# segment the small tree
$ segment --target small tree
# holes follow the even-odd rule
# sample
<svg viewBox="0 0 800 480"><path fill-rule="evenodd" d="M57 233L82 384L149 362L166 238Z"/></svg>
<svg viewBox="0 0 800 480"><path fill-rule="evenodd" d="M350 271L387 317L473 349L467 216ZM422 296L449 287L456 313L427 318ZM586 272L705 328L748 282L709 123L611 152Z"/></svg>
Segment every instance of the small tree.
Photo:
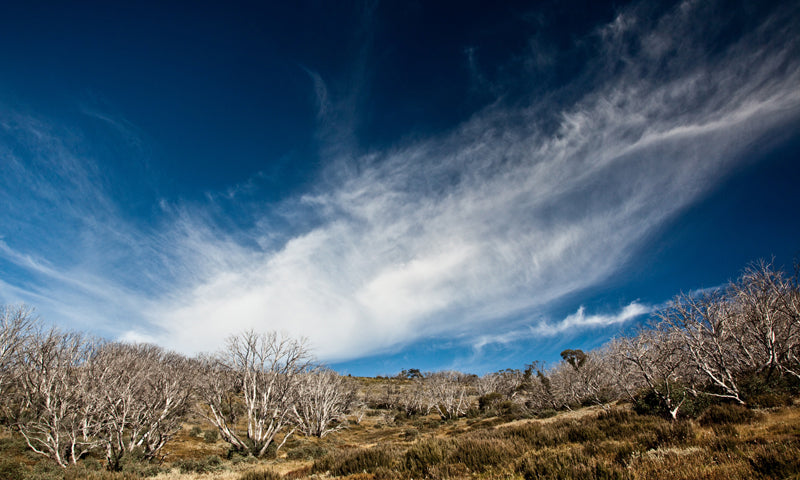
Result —
<svg viewBox="0 0 800 480"><path fill-rule="evenodd" d="M32 451L50 458L63 467L76 462L98 445L97 434L100 427L100 419L98 407L90 398L89 392L94 379L89 376L86 364L96 350L96 342L75 333L62 333L54 328L44 332L38 332L32 336L23 349L19 366L20 370L16 385L15 413L15 425Z"/></svg>
<svg viewBox="0 0 800 480"><path fill-rule="evenodd" d="M321 366L299 376L297 400L293 408L295 419L299 429L307 436L323 437L346 426L346 419L345 414L349 409L355 398L355 390L347 380L332 370Z"/></svg>
<svg viewBox="0 0 800 480"><path fill-rule="evenodd" d="M180 425L189 407L189 401L193 385L193 370L185 357L165 351L155 345L110 343L103 346L87 365L93 380L92 400L100 410L102 425L99 435L106 452L107 467L111 470L120 470L122 457L139 448L146 458L154 458L169 439L180 429Z"/></svg>
<svg viewBox="0 0 800 480"><path fill-rule="evenodd" d="M228 338L226 348L215 356L201 359L201 367L198 391L205 407L201 412L214 425L219 429L221 437L237 450L260 457L267 453L279 433L283 433L283 438L276 450L280 448L296 430L293 424L295 418L294 407L296 403L301 380L309 365L309 353L303 341L282 337L276 333L258 334L251 330Z"/></svg>
<svg viewBox="0 0 800 480"><path fill-rule="evenodd" d="M30 339L36 320L32 309L24 305L0 307L0 406L4 409L11 407L6 403L14 396L7 390L15 384L19 372L20 358L23 348Z"/></svg>
<svg viewBox="0 0 800 480"><path fill-rule="evenodd" d="M623 386L623 390L630 392L631 390L645 388L660 401L673 420L677 418L678 412L686 399L686 390L677 387L683 379L681 374L685 361L679 340L672 331L658 326L641 330L636 336L620 338L610 344L607 350L609 356L621 360L623 364L618 366L631 375L625 380L630 383ZM617 379L622 378L618 373Z"/></svg>
<svg viewBox="0 0 800 480"><path fill-rule="evenodd" d="M453 371L443 371L428 374L426 375L425 384L425 389L429 411L436 410L443 419L453 419L465 414L469 407L469 400L467 394L466 376L462 373Z"/></svg>
<svg viewBox="0 0 800 480"><path fill-rule="evenodd" d="M695 369L698 375L715 388L705 391L709 395L733 400L741 404L745 403L738 384L740 376L747 367L748 360L740 348L736 336L736 318L730 304L721 292L714 292L698 296L682 294L675 298L665 309L658 311L656 315L679 343L688 363Z"/></svg>

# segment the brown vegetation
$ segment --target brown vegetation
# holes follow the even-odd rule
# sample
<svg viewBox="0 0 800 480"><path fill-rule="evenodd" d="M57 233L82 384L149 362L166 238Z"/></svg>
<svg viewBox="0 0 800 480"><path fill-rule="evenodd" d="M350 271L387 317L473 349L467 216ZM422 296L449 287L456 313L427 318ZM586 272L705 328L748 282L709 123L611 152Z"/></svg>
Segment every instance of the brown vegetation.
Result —
<svg viewBox="0 0 800 480"><path fill-rule="evenodd" d="M43 328L26 307L3 307L0 337L0 385L3 431L0 441L0 479L156 479L291 479L337 477L355 479L426 478L662 478L666 471L674 478L800 478L800 320L799 279L759 262L724 289L699 295L681 294L634 335L615 339L597 351L564 350L561 362L546 370L537 361L520 370L504 370L479 377L458 372L424 373L412 368L393 378L345 378L312 362L303 341L250 331L230 338L222 351L192 360L153 346L107 342L75 333Z"/></svg>

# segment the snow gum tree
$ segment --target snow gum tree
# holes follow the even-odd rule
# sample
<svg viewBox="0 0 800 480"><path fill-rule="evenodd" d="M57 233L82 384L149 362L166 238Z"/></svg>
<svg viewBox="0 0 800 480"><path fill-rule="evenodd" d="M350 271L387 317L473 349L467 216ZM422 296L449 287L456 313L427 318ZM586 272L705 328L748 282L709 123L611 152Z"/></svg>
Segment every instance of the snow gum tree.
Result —
<svg viewBox="0 0 800 480"><path fill-rule="evenodd" d="M310 365L310 354L303 341L281 336L276 333L257 333L252 330L227 338L227 347L214 356L202 358L197 391L205 407L201 411L211 423L219 429L221 437L239 451L260 457L265 455L280 433L283 437L275 450L279 449L295 431L295 409L303 377Z"/></svg>

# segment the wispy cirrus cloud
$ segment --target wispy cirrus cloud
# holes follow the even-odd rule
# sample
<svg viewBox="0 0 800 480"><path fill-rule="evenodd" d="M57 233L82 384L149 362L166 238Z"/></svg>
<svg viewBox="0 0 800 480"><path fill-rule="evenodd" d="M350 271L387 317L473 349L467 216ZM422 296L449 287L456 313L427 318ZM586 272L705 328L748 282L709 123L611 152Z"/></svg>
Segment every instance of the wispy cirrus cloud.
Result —
<svg viewBox="0 0 800 480"><path fill-rule="evenodd" d="M537 98L520 107L497 101L452 131L362 154L355 149L350 128L345 142L323 150L337 171L324 173L307 193L252 216L275 216L303 226L281 236L266 220L247 230L227 231L204 206L162 204L161 221L145 228L125 222L109 207L130 264L119 281L103 262L117 262L113 252L95 252L98 265L71 265L69 276L98 279L136 322L112 325L121 337L154 341L187 352L216 349L224 336L245 328L274 329L308 337L323 360L343 360L393 349L422 338L448 335L479 342L497 329L527 330L541 336L622 323L649 311L646 306L633 302L616 315L591 315L581 309L557 323L504 320L547 309L551 303L604 281L629 259L646 237L714 187L722 176L741 165L753 143L798 117L800 110L800 59L796 36L784 11L774 13L749 33L715 54L694 29L703 22L696 3L686 2L653 21L643 22L638 9L627 10L589 38L604 57L587 67L594 79L581 79L582 96L568 105ZM312 74L325 123L337 116L322 79ZM41 272L43 280L29 290L52 296L67 282L54 273ZM86 310L103 294L76 285L75 311ZM8 244L0 254L23 270L32 268L16 260L25 246ZM114 244L112 233L92 225L99 238ZM114 194L101 192L100 203L109 203ZM322 139L336 143L336 129ZM79 200L75 218L85 213Z"/></svg>

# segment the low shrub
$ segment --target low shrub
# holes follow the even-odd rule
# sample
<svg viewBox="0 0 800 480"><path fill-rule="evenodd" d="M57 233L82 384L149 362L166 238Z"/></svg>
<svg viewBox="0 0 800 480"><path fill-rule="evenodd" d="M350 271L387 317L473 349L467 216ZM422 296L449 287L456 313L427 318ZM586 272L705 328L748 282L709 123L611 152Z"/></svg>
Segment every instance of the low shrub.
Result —
<svg viewBox="0 0 800 480"><path fill-rule="evenodd" d="M800 442L796 440L795 441L786 443L775 443L757 446L748 459L751 466L754 470L766 478L782 478L786 479L793 478L800 478Z"/></svg>
<svg viewBox="0 0 800 480"><path fill-rule="evenodd" d="M18 462L9 460L2 460L0 463L0 478L7 480L25 480L25 470Z"/></svg>
<svg viewBox="0 0 800 480"><path fill-rule="evenodd" d="M207 473L219 470L222 466L222 459L216 455L211 455L199 460L189 459L180 460L173 463L173 466L178 468L181 473Z"/></svg>
<svg viewBox="0 0 800 480"><path fill-rule="evenodd" d="M442 439L429 439L413 445L407 450L403 458L403 468L413 476L419 477L429 475L432 467L436 465L442 464L449 455L453 447L453 441Z"/></svg>
<svg viewBox="0 0 800 480"><path fill-rule="evenodd" d="M541 448L558 445L566 441L564 422L558 422L553 424L543 425L536 423L530 423L504 428L500 430L500 435L504 438L517 442L522 442L531 448Z"/></svg>
<svg viewBox="0 0 800 480"><path fill-rule="evenodd" d="M217 430L208 430L203 433L204 442L209 443L216 443L219 437L219 434Z"/></svg>
<svg viewBox="0 0 800 480"><path fill-rule="evenodd" d="M626 480L632 478L631 473L624 467L614 464L607 464L596 458L586 456L575 449L564 451L552 449L544 449L528 453L518 462L515 469L518 474L522 475L525 480L569 479L574 480Z"/></svg>
<svg viewBox="0 0 800 480"><path fill-rule="evenodd" d="M317 444L310 444L306 445L303 445L287 451L287 458L294 460L315 460L322 457L328 453L327 449Z"/></svg>
<svg viewBox="0 0 800 480"><path fill-rule="evenodd" d="M239 480L282 480L283 477L278 473L271 470L260 469L258 470L252 470L244 472L239 478Z"/></svg>
<svg viewBox="0 0 800 480"><path fill-rule="evenodd" d="M317 473L330 471L332 475L337 476L349 475L363 472L374 473L380 468L393 469L395 462L395 451L389 447L383 446L376 446L376 447L365 449L356 449L327 455L315 461L312 471Z"/></svg>
<svg viewBox="0 0 800 480"><path fill-rule="evenodd" d="M707 426L725 424L742 424L751 422L759 417L755 412L743 406L735 404L722 404L709 407L698 419L700 425Z"/></svg>
<svg viewBox="0 0 800 480"><path fill-rule="evenodd" d="M486 438L467 437L456 440L455 447L448 456L448 462L454 464L462 464L472 471L483 472L487 467L505 464L515 457L519 454L518 449L509 441L498 438Z"/></svg>

